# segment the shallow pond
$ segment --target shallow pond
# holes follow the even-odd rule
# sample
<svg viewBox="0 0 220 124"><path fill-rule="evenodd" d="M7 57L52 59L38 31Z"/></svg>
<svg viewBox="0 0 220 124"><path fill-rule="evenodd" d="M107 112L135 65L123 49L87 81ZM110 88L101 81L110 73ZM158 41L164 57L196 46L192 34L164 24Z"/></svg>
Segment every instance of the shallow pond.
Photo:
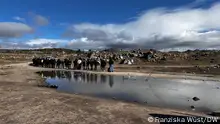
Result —
<svg viewBox="0 0 220 124"><path fill-rule="evenodd" d="M88 73L75 72L67 71L45 71L41 72L37 72L46 78L46 85L56 85L58 91L87 95L105 98L111 98L120 100L124 100L130 102L136 102L145 104L151 106L177 109L192 110L203 112L211 112L220 110L220 82L212 81L180 79L168 79L156 78L146 77L148 78L139 76L140 77L119 76L105 75L100 75Z"/></svg>

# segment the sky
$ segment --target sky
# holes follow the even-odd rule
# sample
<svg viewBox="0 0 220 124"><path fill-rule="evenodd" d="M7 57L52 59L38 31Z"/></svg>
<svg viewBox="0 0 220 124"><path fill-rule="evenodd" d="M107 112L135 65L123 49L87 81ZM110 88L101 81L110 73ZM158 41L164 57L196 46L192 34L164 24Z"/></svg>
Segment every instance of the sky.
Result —
<svg viewBox="0 0 220 124"><path fill-rule="evenodd" d="M115 48L120 48L124 49L129 48L153 49L162 50L176 50L199 49L220 49L220 0L58 0L54 1L48 0L1 0L0 3L0 44L1 48L15 49L44 48L57 48L80 49L92 49Z"/></svg>

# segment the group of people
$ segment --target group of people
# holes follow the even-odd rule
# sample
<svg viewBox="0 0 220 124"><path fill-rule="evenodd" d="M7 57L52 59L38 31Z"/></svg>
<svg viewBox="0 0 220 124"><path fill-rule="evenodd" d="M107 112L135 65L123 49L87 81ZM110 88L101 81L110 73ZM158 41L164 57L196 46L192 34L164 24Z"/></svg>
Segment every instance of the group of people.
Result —
<svg viewBox="0 0 220 124"><path fill-rule="evenodd" d="M36 58L36 57L32 59L33 65L35 66L49 68L57 68L66 69L85 70L98 70L99 65L101 67L99 68L103 71L107 70L106 69L107 63L108 61L109 66L108 70L109 72L113 72L114 70L114 62L113 58L110 57L108 60L99 58L77 58L73 60L71 60L67 58L62 60L63 59L59 59L50 57L46 57Z"/></svg>

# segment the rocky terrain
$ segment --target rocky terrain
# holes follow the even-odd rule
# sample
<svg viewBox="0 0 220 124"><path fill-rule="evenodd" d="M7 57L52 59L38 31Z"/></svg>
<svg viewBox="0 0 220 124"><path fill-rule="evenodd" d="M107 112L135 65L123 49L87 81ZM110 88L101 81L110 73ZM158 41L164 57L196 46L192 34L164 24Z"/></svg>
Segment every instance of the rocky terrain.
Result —
<svg viewBox="0 0 220 124"><path fill-rule="evenodd" d="M132 50L128 51L122 50L112 50L94 51L90 51L84 52L79 50L73 51L75 50L61 49L40 49L36 50L0 50L0 63L3 64L15 63L24 62L30 62L34 56L40 57L51 56L63 59L65 58L69 58L73 59L79 57L98 57L107 58L110 56L114 57L116 62L115 69L121 71L132 70L130 71L151 72L155 71L158 72L166 72L183 73L200 74L204 74L219 75L220 73L219 69L220 59L220 51L214 50L199 50L180 52L175 51L169 52L162 52L154 50Z"/></svg>

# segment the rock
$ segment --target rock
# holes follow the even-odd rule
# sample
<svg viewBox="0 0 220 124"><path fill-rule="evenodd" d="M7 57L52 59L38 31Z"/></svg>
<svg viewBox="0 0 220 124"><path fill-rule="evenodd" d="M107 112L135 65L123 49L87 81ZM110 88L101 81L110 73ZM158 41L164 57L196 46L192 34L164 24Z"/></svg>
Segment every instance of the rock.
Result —
<svg viewBox="0 0 220 124"><path fill-rule="evenodd" d="M192 110L195 110L195 106L190 106Z"/></svg>
<svg viewBox="0 0 220 124"><path fill-rule="evenodd" d="M55 85L52 87L57 89L59 87Z"/></svg>
<svg viewBox="0 0 220 124"><path fill-rule="evenodd" d="M199 101L200 99L197 97L196 97L191 98L195 101Z"/></svg>
<svg viewBox="0 0 220 124"><path fill-rule="evenodd" d="M114 97L112 97L112 99L117 99Z"/></svg>

